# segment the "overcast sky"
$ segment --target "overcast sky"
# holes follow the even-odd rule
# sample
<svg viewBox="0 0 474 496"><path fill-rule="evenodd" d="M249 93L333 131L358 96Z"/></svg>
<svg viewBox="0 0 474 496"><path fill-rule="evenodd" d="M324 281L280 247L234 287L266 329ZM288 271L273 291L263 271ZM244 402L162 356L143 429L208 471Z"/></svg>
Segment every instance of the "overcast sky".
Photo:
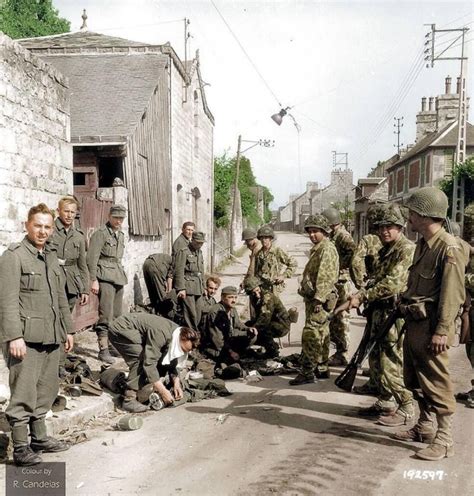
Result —
<svg viewBox="0 0 474 496"><path fill-rule="evenodd" d="M136 40L159 44L169 41L180 57L184 58L184 17L190 20L190 54L199 48L203 80L210 84L206 90L209 105L216 119L214 143L215 156L227 151L235 155L239 133L246 140L275 139L274 148L255 147L246 154L251 161L258 181L270 188L275 197L274 207L285 205L291 193L302 193L307 181L329 182L332 165L332 150L349 153L349 166L354 172L354 179L365 177L378 160L386 159L396 153L393 117L405 117L400 140L405 144L414 142L416 113L420 110L422 96L435 96L444 92L444 77L453 76L453 88L460 68L459 61L439 61L430 69L421 64L421 52L429 24L435 23L437 29L470 28L466 40L472 40L472 2L398 1L345 2L306 0L233 1L229 0L52 0L61 15L71 21L71 30L80 28L82 8L87 8L89 30ZM290 111L301 128L300 134L288 115L279 128L269 117L281 107L293 107ZM457 33L437 34L437 53L448 46ZM473 81L469 70L468 95L472 95ZM446 54L460 56L459 44ZM466 43L470 57L473 42Z"/></svg>

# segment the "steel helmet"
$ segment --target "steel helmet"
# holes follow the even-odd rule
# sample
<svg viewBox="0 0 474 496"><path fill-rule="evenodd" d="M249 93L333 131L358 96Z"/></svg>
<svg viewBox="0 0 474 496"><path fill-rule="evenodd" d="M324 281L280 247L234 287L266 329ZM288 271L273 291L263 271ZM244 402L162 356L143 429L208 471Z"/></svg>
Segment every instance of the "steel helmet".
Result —
<svg viewBox="0 0 474 496"><path fill-rule="evenodd" d="M257 238L259 239L263 237L269 237L274 238L274 232L271 226L267 225L265 225L260 228L257 233Z"/></svg>
<svg viewBox="0 0 474 496"><path fill-rule="evenodd" d="M312 227L313 228L318 228L325 231L328 235L331 231L328 221L326 217L320 214L315 214L317 215L312 215L308 217L305 221L304 226L305 231Z"/></svg>
<svg viewBox="0 0 474 496"><path fill-rule="evenodd" d="M408 209L413 211L424 217L441 218L446 218L448 207L448 199L444 192L437 188L433 187L423 187L416 191L406 200L404 204Z"/></svg>
<svg viewBox="0 0 474 496"><path fill-rule="evenodd" d="M258 277L252 276L249 277L244 280L244 288L247 293L251 293L253 290L261 285L261 281Z"/></svg>
<svg viewBox="0 0 474 496"><path fill-rule="evenodd" d="M326 209L322 212L322 214L327 220L330 226L331 225L336 225L341 223L340 211L335 208L331 207Z"/></svg>
<svg viewBox="0 0 474 496"><path fill-rule="evenodd" d="M242 231L242 241L244 241L254 239L257 237L257 234L255 230L251 228L247 228Z"/></svg>

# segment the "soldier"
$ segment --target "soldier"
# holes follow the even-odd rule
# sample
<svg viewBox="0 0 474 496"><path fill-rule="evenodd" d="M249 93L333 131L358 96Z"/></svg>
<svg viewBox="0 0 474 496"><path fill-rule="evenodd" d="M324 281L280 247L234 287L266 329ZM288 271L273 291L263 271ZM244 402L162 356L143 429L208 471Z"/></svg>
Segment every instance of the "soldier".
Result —
<svg viewBox="0 0 474 496"><path fill-rule="evenodd" d="M339 256L339 263L340 271L338 280L336 286L338 297L337 306L346 302L350 294L350 276L349 271L356 246L351 235L347 231L341 222L340 213L336 208L328 208L321 213L327 219L331 229L331 239L335 245ZM329 365L334 366L347 365L347 356L349 344L349 313L344 311L340 313L331 320L330 325L330 339L336 346L336 352L329 359Z"/></svg>
<svg viewBox="0 0 474 496"><path fill-rule="evenodd" d="M265 291L270 291L278 294L282 292L285 286L284 279L289 278L294 274L297 267L297 263L295 259L287 254L282 248L273 246L274 232L270 226L264 226L259 229L257 234L258 240L262 243L262 247L257 253L255 259L255 271L254 275L261 280L261 288ZM286 266L286 270L282 273L282 266Z"/></svg>
<svg viewBox="0 0 474 496"><path fill-rule="evenodd" d="M110 353L108 343L108 328L113 319L121 315L123 299L123 289L128 280L121 262L124 251L124 235L121 229L126 212L125 207L118 205L113 205L110 209L108 221L105 225L94 232L91 237L87 257L87 261L91 282L91 292L99 296L99 320L95 327L98 339L99 349L98 359L111 365L115 360Z"/></svg>
<svg viewBox="0 0 474 496"><path fill-rule="evenodd" d="M335 307L337 298L336 285L339 275L339 257L334 244L329 241L330 227L326 218L321 215L307 217L304 226L305 230L308 234L313 245L310 256L303 273L302 280L298 293L304 298L306 318L302 336L302 350L300 359L301 369L298 375L288 383L291 385L297 385L315 382L315 373L318 378L325 379L331 376L328 368L329 346L329 314Z"/></svg>
<svg viewBox="0 0 474 496"><path fill-rule="evenodd" d="M474 370L474 255L471 254L465 277L466 293L468 296L468 306L465 301L466 311L469 311L469 335L465 338L466 353L471 365L471 385L474 386L474 380L473 376ZM466 393L466 405L471 408L474 408L474 388L470 388L472 389Z"/></svg>
<svg viewBox="0 0 474 496"><path fill-rule="evenodd" d="M212 275L207 278L206 283L204 294L200 300L201 324L213 306L217 304L217 302L214 296L217 292L221 284L221 280L218 276Z"/></svg>
<svg viewBox="0 0 474 496"><path fill-rule="evenodd" d="M255 259L258 252L262 247L261 242L257 238L257 232L253 229L247 228L242 231L242 240L246 246L250 251L249 260L249 264L247 272L245 276L244 280L249 277L255 275Z"/></svg>
<svg viewBox="0 0 474 496"><path fill-rule="evenodd" d="M258 332L256 344L264 346L266 351L266 358L274 358L279 356L279 348L273 339L283 337L289 333L291 323L289 313L284 306L279 297L270 292L263 292L260 286L261 282L257 277L251 276L245 280L245 291L249 295L252 306L255 310L255 317L246 323L247 326L256 328ZM289 310L294 314L296 311L296 307Z"/></svg>
<svg viewBox="0 0 474 496"><path fill-rule="evenodd" d="M357 308L364 303L370 335L375 335L395 308L399 294L406 289L409 268L413 260L414 244L404 236L405 217L399 205L391 205L386 207L375 223L384 247L379 251L379 261L373 279L361 290L350 298L351 307ZM403 337L401 333L403 320L399 319L382 341L376 344L369 358L371 368L378 392L378 398L371 407L360 409L359 414L363 416L378 417L378 424L389 426L405 425L414 417L413 395L405 386L403 380Z"/></svg>
<svg viewBox="0 0 474 496"><path fill-rule="evenodd" d="M255 341L259 332L253 327L248 327L241 323L238 313L235 308L237 301L238 289L232 286L227 286L222 289L221 296L221 301L212 308L207 317L205 331L203 332L201 350L203 354L216 362L216 366L220 367L222 363L227 364L237 363L240 359L240 355Z"/></svg>
<svg viewBox="0 0 474 496"><path fill-rule="evenodd" d="M192 235L195 230L195 225L192 221L188 221L183 223L182 227L182 231L178 237L174 240L172 247L172 264L169 269L168 273L167 288L167 292L171 291L173 287L173 278L175 259L177 252L184 248L188 246L192 239Z"/></svg>
<svg viewBox="0 0 474 496"><path fill-rule="evenodd" d="M200 309L199 302L204 292L204 284L203 280L204 268L204 262L201 248L205 241L205 233L195 231L192 235L192 240L185 248L181 248L176 254L174 267L173 284L177 294L178 302L186 326L197 330L200 322Z"/></svg>
<svg viewBox="0 0 474 496"><path fill-rule="evenodd" d="M198 346L200 337L199 332L185 327L180 327L172 321L159 316L143 313L121 315L110 324L109 334L111 342L120 353L129 367L129 374L127 380L127 386L122 399L122 408L128 412L137 413L147 410L146 406L137 401L137 391L147 384L153 384L153 390L159 394L165 405L170 405L176 400L183 399L183 392L177 368L186 361L188 353ZM169 373L173 393L170 392L160 379Z"/></svg>
<svg viewBox="0 0 474 496"><path fill-rule="evenodd" d="M448 348L452 345L454 338L454 322L465 297L464 281L465 261L457 240L442 227L447 212L448 202L446 195L435 187L423 187L413 193L406 202L409 212L409 221L413 231L421 235L417 243L413 263L410 269L407 289L402 295L400 309L405 316L404 365L404 378L406 386L413 392L419 404L420 416L413 429L395 434L394 438L409 441L432 441L428 447L417 452L415 456L427 460L439 460L454 454L451 424L455 408L455 400L449 372ZM434 427L433 413L437 420L437 431Z"/></svg>
<svg viewBox="0 0 474 496"><path fill-rule="evenodd" d="M169 271L172 265L172 258L170 255L162 253L158 253L148 256L143 265L143 271L145 283L147 287L150 303L156 313L164 316L168 315L172 307L172 303L167 290L167 279Z"/></svg>
<svg viewBox="0 0 474 496"><path fill-rule="evenodd" d="M66 450L70 447L64 442L48 436L45 421L45 417L58 393L59 383L58 373L60 346L64 346L67 353L73 346L73 327L64 288L64 283L55 253L46 251L44 246L54 227L53 214L45 204L40 204L30 209L25 227L27 233L22 242L10 245L0 259L0 341L6 345L11 395L6 414L11 430L13 445L13 458L16 465L25 466L37 464L43 461L37 452L57 452ZM28 426L32 442L28 442Z"/></svg>
<svg viewBox="0 0 474 496"><path fill-rule="evenodd" d="M67 196L60 199L58 206L58 216L55 222L55 230L48 240L47 245L48 249L56 252L59 264L61 267L65 282L65 289L71 313L73 311L77 301L82 306L88 304L89 294L89 274L86 259L86 242L84 234L80 229L74 227L74 222L78 209L78 202L73 196ZM66 371L64 367L66 355L61 347L61 352L59 368L59 374L61 378L65 377Z"/></svg>

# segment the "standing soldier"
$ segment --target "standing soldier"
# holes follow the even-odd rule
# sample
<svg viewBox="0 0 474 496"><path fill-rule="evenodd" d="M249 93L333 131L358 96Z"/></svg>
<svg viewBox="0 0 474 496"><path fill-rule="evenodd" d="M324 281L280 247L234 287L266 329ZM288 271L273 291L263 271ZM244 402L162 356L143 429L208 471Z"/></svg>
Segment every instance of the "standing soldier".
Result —
<svg viewBox="0 0 474 496"><path fill-rule="evenodd" d="M178 304L181 308L182 315L186 326L191 328L197 330L200 322L200 306L199 302L204 292L204 262L201 248L205 241L205 233L196 231L192 235L192 240L185 248L181 248L176 254L174 267L173 284L177 294Z"/></svg>
<svg viewBox="0 0 474 496"><path fill-rule="evenodd" d="M58 204L58 216L55 222L55 230L48 240L47 245L48 249L55 251L65 280L65 290L71 312L73 311L78 299L80 305L87 305L89 297L89 274L86 259L86 242L85 237L82 231L74 227L74 222L78 208L78 201L72 196L62 197ZM66 373L64 366L66 354L61 350L59 373L60 377L64 377Z"/></svg>
<svg viewBox="0 0 474 496"><path fill-rule="evenodd" d="M413 193L406 202L409 212L409 221L413 230L421 235L417 243L413 261L409 274L407 291L402 294L400 309L405 316L406 333L404 343L404 377L406 386L413 392L419 404L420 414L418 421L412 429L395 434L394 438L409 441L425 441L433 439L429 446L417 452L415 456L427 460L439 460L454 454L451 427L452 419L455 409L455 401L452 382L450 378L448 350L454 339L454 328L455 320L465 297L464 279L465 265L464 256L456 239L445 231L442 224L448 209L448 199L442 191L433 187L423 187ZM437 428L435 431L433 414L437 416Z"/></svg>
<svg viewBox="0 0 474 496"><path fill-rule="evenodd" d="M258 252L262 247L261 242L257 238L257 232L253 229L247 228L242 231L242 240L246 246L250 251L249 260L249 264L247 272L244 279L244 283L246 278L253 276L255 276L255 259Z"/></svg>
<svg viewBox="0 0 474 496"><path fill-rule="evenodd" d="M277 294L282 292L285 286L284 279L289 278L293 275L297 267L297 263L295 259L287 254L282 248L273 246L274 232L270 226L264 226L259 229L257 234L258 240L262 243L262 247L257 253L255 259L255 271L254 275L261 280L261 288L265 291L269 291ZM282 266L286 266L286 269L282 275Z"/></svg>
<svg viewBox="0 0 474 496"><path fill-rule="evenodd" d="M408 270L413 260L414 244L404 236L405 218L399 205L391 205L386 207L376 222L383 247L380 251L378 266L372 280L368 282L367 286L351 297L351 307L358 307L364 302L368 328L371 336L375 336L395 308L400 293L405 290L408 277ZM378 417L378 423L388 426L406 425L414 417L413 395L405 386L403 380L403 345L402 332L403 320L399 319L382 341L377 343L369 358L372 376L376 383L378 394L377 400L371 407L360 409L359 414L363 416Z"/></svg>
<svg viewBox="0 0 474 496"><path fill-rule="evenodd" d="M339 256L339 265L340 271L338 280L336 286L338 297L337 306L346 302L350 294L350 276L349 271L356 246L352 237L341 223L340 212L334 208L328 208L321 213L327 220L331 229L331 239L335 245ZM334 366L347 365L347 356L349 344L349 313L344 311L340 313L331 320L330 325L330 339L336 346L336 353L331 356L329 360L329 365Z"/></svg>
<svg viewBox="0 0 474 496"><path fill-rule="evenodd" d="M335 308L337 297L335 285L339 276L339 258L335 246L329 241L330 227L326 218L321 215L307 217L304 227L314 245L311 250L309 259L304 270L301 285L298 292L304 299L306 318L302 336L301 369L299 374L288 384L297 385L314 382L315 376L322 379L329 378L328 360L329 354L329 313Z"/></svg>
<svg viewBox="0 0 474 496"><path fill-rule="evenodd" d="M173 287L173 277L174 267L176 255L180 250L188 246L192 239L192 235L195 230L195 225L192 221L188 221L183 223L182 227L182 231L178 237L174 240L172 247L172 262L168 272L167 287L167 292L171 291Z"/></svg>
<svg viewBox="0 0 474 496"><path fill-rule="evenodd" d="M474 328L474 256L472 253L474 250L471 246L471 254L465 277L466 293L466 300L464 306L466 312L469 312L469 333L465 337L466 353L471 365L471 386L473 386L470 391L466 393L466 405L471 408L474 408Z"/></svg>
<svg viewBox="0 0 474 496"><path fill-rule="evenodd" d="M10 245L0 259L0 332L1 342L7 345L11 398L5 414L10 424L14 451L13 456L16 465L25 466L38 464L43 460L36 452L59 452L70 448L67 444L47 435L45 417L57 395L59 384L58 373L60 346L65 346L66 353L73 348L73 327L64 288L64 283L55 253L44 250L48 237L52 234L54 224L52 212L44 203L30 209L25 227L27 234L21 242ZM28 426L31 438L31 444L28 439Z"/></svg>
<svg viewBox="0 0 474 496"><path fill-rule="evenodd" d="M108 335L108 328L113 319L122 314L123 292L124 285L127 284L127 278L122 263L122 259L124 251L124 235L121 229L126 213L125 207L118 205L113 205L110 209L108 221L105 225L94 232L91 237L87 259L91 282L91 292L99 296L99 320L95 327L98 339L99 349L98 359L106 363L111 364L115 362L109 350Z"/></svg>

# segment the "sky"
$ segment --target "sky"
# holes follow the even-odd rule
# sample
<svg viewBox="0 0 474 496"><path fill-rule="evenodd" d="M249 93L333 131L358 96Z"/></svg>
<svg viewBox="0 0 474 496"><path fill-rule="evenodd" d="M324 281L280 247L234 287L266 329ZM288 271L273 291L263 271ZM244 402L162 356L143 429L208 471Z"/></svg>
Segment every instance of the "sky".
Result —
<svg viewBox="0 0 474 496"><path fill-rule="evenodd" d="M275 198L272 208L286 205L290 194L302 193L308 181L328 185L333 164L333 151L348 153L348 167L354 171L354 181L365 176L378 161L388 159L396 152L395 117L404 117L399 140L405 145L415 143L416 113L421 109L421 98L444 94L444 79L449 74L455 80L460 71L460 61L436 61L433 67L426 68L423 59L425 36L432 28L425 24L435 24L437 29L470 28L466 36L467 56L472 54L473 2L407 1L379 1L247 0L52 0L61 15L71 21L71 30L80 29L82 8L87 10L89 30L132 40L158 44L169 42L184 60L184 18L190 19L188 53L193 55L198 48L208 104L215 118L214 152L217 157L226 151L230 157L236 154L238 136L242 135L244 149L260 139L274 141L274 147L256 146L244 153L250 160L258 182L270 188ZM435 34L435 52L436 56L455 39L457 32ZM292 107L278 127L269 117L283 108ZM460 42L456 42L443 56L460 57ZM468 96L472 95L474 84L471 69L467 74Z"/></svg>

